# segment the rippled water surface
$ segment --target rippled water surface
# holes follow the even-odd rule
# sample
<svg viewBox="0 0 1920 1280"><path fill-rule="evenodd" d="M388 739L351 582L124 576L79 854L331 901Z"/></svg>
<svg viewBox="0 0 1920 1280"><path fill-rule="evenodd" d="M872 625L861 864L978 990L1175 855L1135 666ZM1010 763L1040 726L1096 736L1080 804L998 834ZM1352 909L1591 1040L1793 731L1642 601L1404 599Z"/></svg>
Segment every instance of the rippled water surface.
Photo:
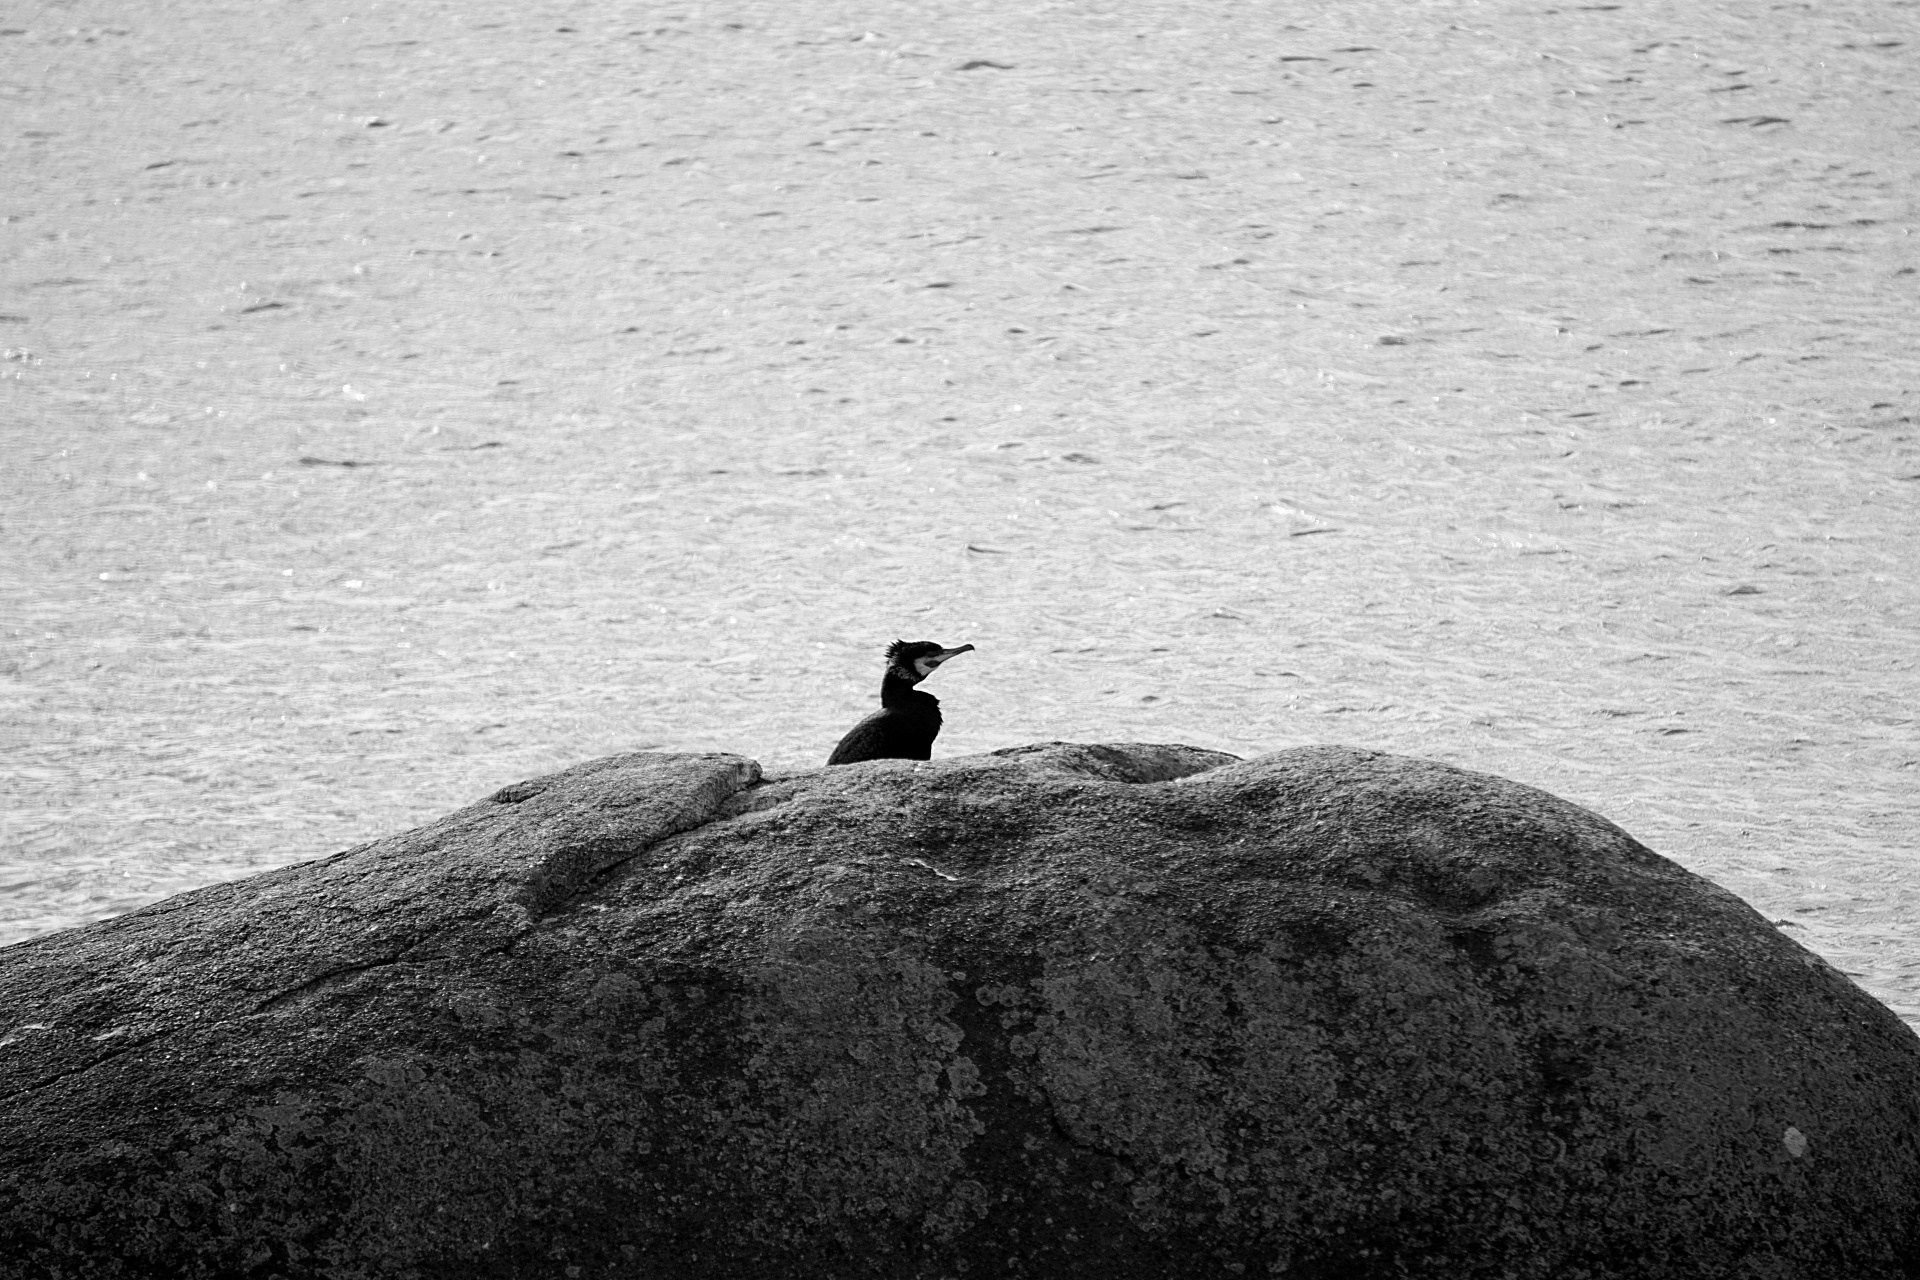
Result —
<svg viewBox="0 0 1920 1280"><path fill-rule="evenodd" d="M512 780L620 749L731 749L778 768L813 765L873 700L882 645L897 635L978 646L933 679L948 714L942 755L1045 739L1181 741L1248 754L1319 741L1369 745L1500 773L1580 801L1735 893L1920 1023L1920 745L1914 728L1920 627L1920 8L1911 3L948 4L27 0L0 27L0 771L0 941L104 917L189 887L327 853L432 818Z"/></svg>

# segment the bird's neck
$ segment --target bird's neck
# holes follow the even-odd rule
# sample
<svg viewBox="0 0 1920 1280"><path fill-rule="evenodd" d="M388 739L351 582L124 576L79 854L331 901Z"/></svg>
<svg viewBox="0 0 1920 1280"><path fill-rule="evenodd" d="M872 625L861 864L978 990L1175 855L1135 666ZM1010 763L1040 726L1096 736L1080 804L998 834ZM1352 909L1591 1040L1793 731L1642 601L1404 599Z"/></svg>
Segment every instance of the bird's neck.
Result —
<svg viewBox="0 0 1920 1280"><path fill-rule="evenodd" d="M903 668L893 667L888 670L882 684L881 699L883 707L900 706L922 699L931 699L931 695L916 692L914 687L922 677Z"/></svg>

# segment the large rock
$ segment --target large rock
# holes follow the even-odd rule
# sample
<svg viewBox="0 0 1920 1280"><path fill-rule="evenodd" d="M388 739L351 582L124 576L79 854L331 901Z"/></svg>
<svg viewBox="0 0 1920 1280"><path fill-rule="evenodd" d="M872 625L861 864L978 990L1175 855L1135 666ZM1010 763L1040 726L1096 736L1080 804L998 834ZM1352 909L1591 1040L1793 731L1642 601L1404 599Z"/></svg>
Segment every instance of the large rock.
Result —
<svg viewBox="0 0 1920 1280"><path fill-rule="evenodd" d="M1733 898L1580 808L1520 785L1427 762L1328 747L1241 761L1184 747L1052 745L932 763L880 761L771 781L738 757L625 755L513 787L430 826L318 862L180 896L121 919L0 950L0 1271L11 1277L1180 1277L1716 1277L1855 1280L1916 1275L1920 1043L1894 1016Z"/></svg>

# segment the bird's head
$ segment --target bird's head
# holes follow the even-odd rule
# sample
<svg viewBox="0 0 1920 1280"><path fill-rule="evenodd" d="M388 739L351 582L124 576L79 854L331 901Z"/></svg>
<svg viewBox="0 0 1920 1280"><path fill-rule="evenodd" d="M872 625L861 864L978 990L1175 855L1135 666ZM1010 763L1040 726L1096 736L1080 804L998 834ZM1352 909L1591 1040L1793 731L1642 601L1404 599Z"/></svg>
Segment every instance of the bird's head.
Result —
<svg viewBox="0 0 1920 1280"><path fill-rule="evenodd" d="M886 655L891 673L911 684L916 684L944 662L961 653L973 650L974 646L968 644L949 649L931 641L908 642L897 639L889 648Z"/></svg>

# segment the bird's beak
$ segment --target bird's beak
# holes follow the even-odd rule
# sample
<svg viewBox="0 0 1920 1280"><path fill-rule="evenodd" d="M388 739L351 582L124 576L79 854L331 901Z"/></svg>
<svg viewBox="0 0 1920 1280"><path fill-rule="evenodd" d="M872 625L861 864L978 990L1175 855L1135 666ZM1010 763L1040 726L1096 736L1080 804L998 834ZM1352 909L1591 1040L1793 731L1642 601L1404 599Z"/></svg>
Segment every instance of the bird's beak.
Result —
<svg viewBox="0 0 1920 1280"><path fill-rule="evenodd" d="M974 645L966 644L955 648L942 650L935 654L923 659L929 669L936 667L953 657L965 652L973 651Z"/></svg>

